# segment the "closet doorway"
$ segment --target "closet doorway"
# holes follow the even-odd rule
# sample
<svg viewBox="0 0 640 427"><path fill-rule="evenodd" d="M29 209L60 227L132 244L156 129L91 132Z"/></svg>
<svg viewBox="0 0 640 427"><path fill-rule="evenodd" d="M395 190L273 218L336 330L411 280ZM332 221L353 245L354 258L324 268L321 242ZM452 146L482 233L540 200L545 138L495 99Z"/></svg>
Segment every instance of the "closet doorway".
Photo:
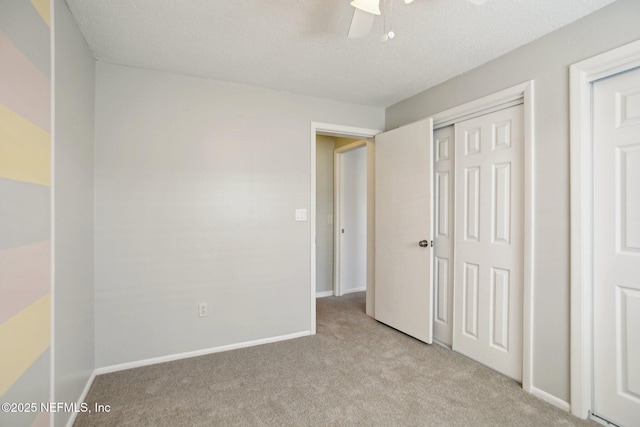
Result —
<svg viewBox="0 0 640 427"><path fill-rule="evenodd" d="M435 130L433 151L434 183L434 339L471 358L520 382L523 378L523 304L524 282L524 141L523 106L511 103L502 108L498 107L470 118L466 117Z"/></svg>
<svg viewBox="0 0 640 427"><path fill-rule="evenodd" d="M639 321L640 295L638 259L640 252L640 200L637 189L640 161L640 147L637 136L640 129L640 40L571 65L570 72L571 150L571 413L582 418L592 417L602 424L610 422L623 426L636 425L640 415L640 366L637 356L640 345Z"/></svg>

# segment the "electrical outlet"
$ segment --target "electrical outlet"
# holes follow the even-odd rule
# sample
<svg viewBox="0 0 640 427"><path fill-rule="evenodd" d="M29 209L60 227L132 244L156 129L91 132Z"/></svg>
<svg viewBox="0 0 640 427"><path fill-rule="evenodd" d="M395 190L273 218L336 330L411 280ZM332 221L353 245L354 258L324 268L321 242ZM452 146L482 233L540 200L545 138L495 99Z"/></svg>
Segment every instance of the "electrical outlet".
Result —
<svg viewBox="0 0 640 427"><path fill-rule="evenodd" d="M207 303L199 303L198 306L198 311L199 317L204 317L208 316L208 308Z"/></svg>
<svg viewBox="0 0 640 427"><path fill-rule="evenodd" d="M327 218L327 223L328 225L332 225L333 223L333 215L328 215Z"/></svg>

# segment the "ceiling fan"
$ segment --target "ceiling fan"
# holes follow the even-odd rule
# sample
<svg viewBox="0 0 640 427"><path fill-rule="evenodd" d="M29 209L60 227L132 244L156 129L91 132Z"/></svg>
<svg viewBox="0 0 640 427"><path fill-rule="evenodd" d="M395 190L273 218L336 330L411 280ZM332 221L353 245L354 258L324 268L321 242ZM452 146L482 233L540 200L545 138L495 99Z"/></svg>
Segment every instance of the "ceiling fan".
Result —
<svg viewBox="0 0 640 427"><path fill-rule="evenodd" d="M365 36L369 34L373 25L373 22L376 15L381 15L380 4L380 0L354 0L350 3L355 9L348 35L349 38L357 38ZM385 32L382 37L382 41L393 39L395 35L394 32L385 28ZM467 0L477 5L481 5L483 4L488 0ZM415 0L403 0L405 4L410 4ZM394 0L385 0L389 2Z"/></svg>

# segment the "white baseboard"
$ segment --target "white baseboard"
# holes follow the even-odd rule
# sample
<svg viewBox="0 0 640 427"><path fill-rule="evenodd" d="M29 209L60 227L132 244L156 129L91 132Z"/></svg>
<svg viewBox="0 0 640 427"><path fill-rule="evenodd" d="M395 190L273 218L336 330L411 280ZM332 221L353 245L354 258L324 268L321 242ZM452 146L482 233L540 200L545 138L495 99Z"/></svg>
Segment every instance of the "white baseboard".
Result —
<svg viewBox="0 0 640 427"><path fill-rule="evenodd" d="M344 295L352 293L361 292L366 291L366 287L362 287L360 288L348 289L344 289L342 290L342 294Z"/></svg>
<svg viewBox="0 0 640 427"><path fill-rule="evenodd" d="M94 371L89 378L77 402L79 407L84 402L91 387L94 381L96 376L96 372ZM73 411L66 425L68 427L72 427L78 414L78 412Z"/></svg>
<svg viewBox="0 0 640 427"><path fill-rule="evenodd" d="M316 292L316 298L320 298L327 297L335 295L334 294L333 290L328 291Z"/></svg>
<svg viewBox="0 0 640 427"><path fill-rule="evenodd" d="M570 411L570 404L563 400L533 386L531 388L531 393L535 396L555 406L568 412Z"/></svg>
<svg viewBox="0 0 640 427"><path fill-rule="evenodd" d="M97 368L94 374L99 375L161 363L194 357L215 353L265 344L277 342L311 335L310 331L304 331L295 333L233 344L209 348L188 352L174 354L158 357Z"/></svg>

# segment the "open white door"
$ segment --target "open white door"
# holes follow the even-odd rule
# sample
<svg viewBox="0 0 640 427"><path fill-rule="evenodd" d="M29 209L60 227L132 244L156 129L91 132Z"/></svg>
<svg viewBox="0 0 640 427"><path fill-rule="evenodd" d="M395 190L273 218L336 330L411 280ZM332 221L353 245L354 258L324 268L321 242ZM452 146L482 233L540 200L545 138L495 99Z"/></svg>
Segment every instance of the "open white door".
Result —
<svg viewBox="0 0 640 427"><path fill-rule="evenodd" d="M432 119L427 119L375 136L375 319L427 343L432 343L432 244L431 158L433 133Z"/></svg>

